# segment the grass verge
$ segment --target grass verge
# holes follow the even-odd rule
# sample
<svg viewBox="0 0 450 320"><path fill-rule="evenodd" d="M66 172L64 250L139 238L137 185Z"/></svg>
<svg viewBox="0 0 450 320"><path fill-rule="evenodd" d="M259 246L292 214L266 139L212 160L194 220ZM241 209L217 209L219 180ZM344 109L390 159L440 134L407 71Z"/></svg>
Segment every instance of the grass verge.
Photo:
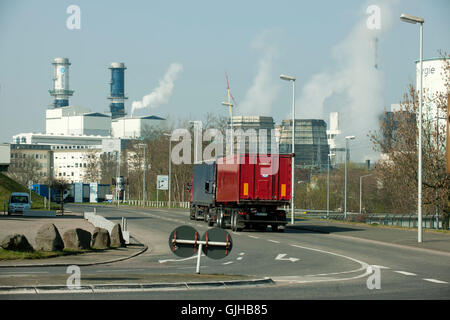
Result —
<svg viewBox="0 0 450 320"><path fill-rule="evenodd" d="M64 249L63 251L41 251L27 252L23 252L7 250L0 248L0 261L5 260L14 260L37 259L43 259L56 257L73 255L82 254L87 252L98 251L96 250L88 250L76 251Z"/></svg>

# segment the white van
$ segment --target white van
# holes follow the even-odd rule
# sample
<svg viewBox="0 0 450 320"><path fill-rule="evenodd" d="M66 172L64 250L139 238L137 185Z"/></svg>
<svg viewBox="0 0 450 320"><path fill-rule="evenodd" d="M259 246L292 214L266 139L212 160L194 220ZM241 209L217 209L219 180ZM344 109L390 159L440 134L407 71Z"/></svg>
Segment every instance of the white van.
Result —
<svg viewBox="0 0 450 320"><path fill-rule="evenodd" d="M28 193L18 192L15 192L11 193L10 198L8 201L8 215L12 214L10 213L22 212L30 210L32 202Z"/></svg>

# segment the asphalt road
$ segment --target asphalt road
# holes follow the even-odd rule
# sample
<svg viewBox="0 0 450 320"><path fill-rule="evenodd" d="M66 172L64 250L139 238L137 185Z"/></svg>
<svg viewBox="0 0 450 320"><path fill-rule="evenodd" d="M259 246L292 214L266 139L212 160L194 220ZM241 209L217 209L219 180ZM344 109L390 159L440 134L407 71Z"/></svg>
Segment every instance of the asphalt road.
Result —
<svg viewBox="0 0 450 320"><path fill-rule="evenodd" d="M201 260L201 274L250 275L258 278L269 277L275 281L275 285L238 288L209 288L185 290L139 292L110 292L91 294L77 294L11 295L10 299L160 299L177 300L232 299L243 300L268 299L273 300L308 299L450 299L450 254L397 246L390 246L375 242L354 238L342 237L346 230L351 230L351 226L343 226L341 231L325 234L302 230L287 229L285 233L280 233L247 231L235 233L228 230L233 240L233 249L229 256L221 260L214 260L203 256ZM169 250L168 239L170 234L177 226L190 225L203 234L208 228L203 221L190 221L187 211L175 210L104 207L96 206L97 213L119 223L122 217L127 217L129 232L140 241L148 245L150 249L145 253L133 259L108 265L81 267L82 280L95 276L105 274L105 281L133 281L133 275L160 275L195 274L196 258L180 259ZM17 269L3 269L2 273L9 273L13 276L20 277L32 273L46 275L62 275L66 273L66 268L47 268ZM67 206L74 211L88 211L92 208L80 206ZM372 270L378 270L379 274L369 273L368 266L374 266Z"/></svg>

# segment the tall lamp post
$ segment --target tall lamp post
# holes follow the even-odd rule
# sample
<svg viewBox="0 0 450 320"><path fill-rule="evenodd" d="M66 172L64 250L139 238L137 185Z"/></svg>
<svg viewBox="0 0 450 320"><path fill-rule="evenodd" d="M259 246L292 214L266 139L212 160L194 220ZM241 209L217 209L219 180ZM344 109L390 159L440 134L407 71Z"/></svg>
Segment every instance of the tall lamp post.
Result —
<svg viewBox="0 0 450 320"><path fill-rule="evenodd" d="M348 141L350 140L354 140L355 138L355 136L346 136L345 139L346 139L345 156L345 186L344 205L344 220L346 220L347 216L347 165L349 152L348 151L349 147L348 146Z"/></svg>
<svg viewBox="0 0 450 320"><path fill-rule="evenodd" d="M145 184L146 176L146 144L142 143L137 146L144 148L143 149L143 153L144 157L143 162L143 199L143 207L145 207L146 193L146 182Z"/></svg>
<svg viewBox="0 0 450 320"><path fill-rule="evenodd" d="M171 136L173 136L169 133L164 133L164 135L169 137L169 177L168 181L169 197L169 202L168 207L171 208L171 149L172 151L171 142Z"/></svg>
<svg viewBox="0 0 450 320"><path fill-rule="evenodd" d="M360 207L359 214L363 213L362 212L362 179L366 177L372 176L372 174L367 174L369 175L364 175L360 177Z"/></svg>
<svg viewBox="0 0 450 320"><path fill-rule="evenodd" d="M419 17L413 16L406 14L401 14L400 19L404 22L415 24L419 23L420 26L419 31L420 35L419 36L419 48L420 78L419 87L420 85L419 100L419 118L418 157L418 243L422 243L422 106L423 84L423 29L424 19Z"/></svg>
<svg viewBox="0 0 450 320"><path fill-rule="evenodd" d="M287 81L291 81L292 83L292 154L293 156L292 161L292 165L291 172L292 170L291 185L291 224L294 224L294 193L295 173L294 175L295 165L294 161L295 155L295 82L296 78L292 76L282 74L281 76L280 74L280 79Z"/></svg>
<svg viewBox="0 0 450 320"><path fill-rule="evenodd" d="M334 154L333 155L330 151L328 154L328 160L327 177L327 219L329 219L330 203L330 166L331 158Z"/></svg>

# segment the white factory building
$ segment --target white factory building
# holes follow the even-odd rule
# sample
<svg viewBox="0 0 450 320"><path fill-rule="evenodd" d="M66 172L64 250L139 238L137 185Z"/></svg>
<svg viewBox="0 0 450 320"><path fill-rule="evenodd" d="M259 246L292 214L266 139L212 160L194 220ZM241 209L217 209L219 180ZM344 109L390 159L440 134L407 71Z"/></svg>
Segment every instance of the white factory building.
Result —
<svg viewBox="0 0 450 320"><path fill-rule="evenodd" d="M50 146L52 162L49 175L56 177L62 177L71 182L86 182L84 176L91 157L98 157L103 153L115 153L120 152L126 147L128 140L141 138L143 133L147 126L154 128L163 124L166 120L156 116L119 118L112 120L110 114L92 112L88 109L72 106L46 109L45 133L22 133L13 136L12 143L26 145L43 145Z"/></svg>
<svg viewBox="0 0 450 320"><path fill-rule="evenodd" d="M162 126L165 119L155 116L143 116L141 117L125 117L113 119L111 123L111 133L113 137L119 137L123 139L136 139L141 137L147 128L158 128Z"/></svg>
<svg viewBox="0 0 450 320"><path fill-rule="evenodd" d="M430 121L439 122L441 127L445 127L446 121L445 119L446 115L442 110L439 110L435 101L435 100L439 94L447 95L446 78L448 75L445 70L446 62L444 58L431 58L423 60L423 86L424 104L422 109L425 121ZM416 61L416 91L420 90L420 65L419 61Z"/></svg>
<svg viewBox="0 0 450 320"><path fill-rule="evenodd" d="M109 68L111 71L110 94L107 98L111 100L110 111L106 113L94 112L82 107L70 105L69 99L75 92L69 88L69 71L71 63L68 58L54 58L52 62L53 68L52 87L49 92L54 98L53 104L46 109L45 118L45 133L21 133L13 136L12 142L17 158L33 157L37 159L45 158L49 160L45 167L45 176L63 177L72 182L83 182L84 177L87 166L93 156L97 157L103 153L119 153L125 149L130 139L138 139L142 137L148 127L153 128L161 126L165 123L165 119L155 116L125 117L124 101L128 98L125 96L124 77L125 64L121 63L112 63ZM45 152L40 149L44 148Z"/></svg>

